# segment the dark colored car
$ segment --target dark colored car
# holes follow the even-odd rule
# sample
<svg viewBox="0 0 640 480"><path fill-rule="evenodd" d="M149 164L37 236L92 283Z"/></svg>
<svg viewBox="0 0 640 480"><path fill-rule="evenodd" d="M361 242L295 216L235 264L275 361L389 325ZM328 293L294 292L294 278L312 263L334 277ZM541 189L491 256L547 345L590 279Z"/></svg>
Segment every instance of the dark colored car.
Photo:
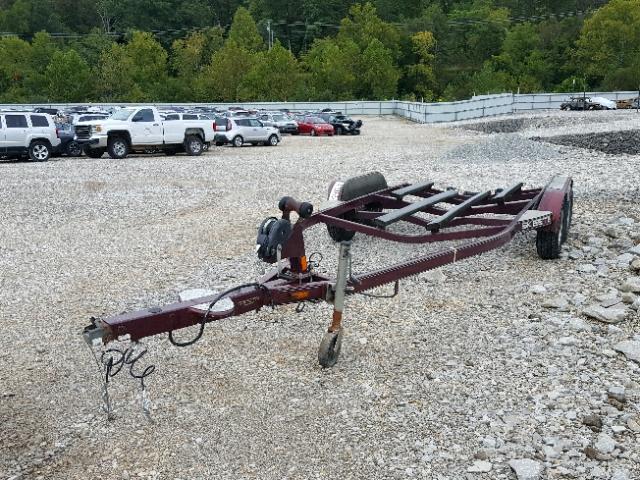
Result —
<svg viewBox="0 0 640 480"><path fill-rule="evenodd" d="M592 102L590 97L578 96L580 97L571 97L570 101L562 103L560 107L562 111L563 110L592 110L595 108L595 104Z"/></svg>
<svg viewBox="0 0 640 480"><path fill-rule="evenodd" d="M58 135L61 141L55 152L56 156L65 155L74 157L78 157L82 155L82 146L75 141L75 129L73 125L68 123L56 123L56 127L58 131Z"/></svg>
<svg viewBox="0 0 640 480"><path fill-rule="evenodd" d="M349 117L338 113L320 113L318 116L334 127L335 135L359 135L363 122L360 120L355 121Z"/></svg>

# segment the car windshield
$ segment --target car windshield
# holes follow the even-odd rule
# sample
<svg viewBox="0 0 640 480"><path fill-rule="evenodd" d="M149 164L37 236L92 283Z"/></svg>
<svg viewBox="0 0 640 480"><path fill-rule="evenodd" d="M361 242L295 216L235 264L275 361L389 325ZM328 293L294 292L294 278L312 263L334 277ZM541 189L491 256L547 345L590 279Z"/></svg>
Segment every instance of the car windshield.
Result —
<svg viewBox="0 0 640 480"><path fill-rule="evenodd" d="M275 115L274 117L273 115L273 120L276 121L284 121L287 119L282 115Z"/></svg>
<svg viewBox="0 0 640 480"><path fill-rule="evenodd" d="M113 114L111 118L114 120L123 121L128 120L130 116L134 113L135 110L131 109L122 109L118 111L117 111Z"/></svg>
<svg viewBox="0 0 640 480"><path fill-rule="evenodd" d="M307 120L308 123L315 124L321 124L325 122L321 119L317 117L308 117Z"/></svg>

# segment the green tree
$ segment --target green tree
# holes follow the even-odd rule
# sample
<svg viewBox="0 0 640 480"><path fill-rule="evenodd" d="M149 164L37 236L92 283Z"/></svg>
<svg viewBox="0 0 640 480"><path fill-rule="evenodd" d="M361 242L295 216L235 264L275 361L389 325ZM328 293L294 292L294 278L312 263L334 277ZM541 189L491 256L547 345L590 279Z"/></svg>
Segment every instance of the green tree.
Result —
<svg viewBox="0 0 640 480"><path fill-rule="evenodd" d="M361 97L372 99L385 99L392 98L396 94L398 80L400 76L399 71L394 65L392 51L384 46L381 41L374 39L367 47L362 54L360 65L360 77L362 81L360 84L359 93Z"/></svg>
<svg viewBox="0 0 640 480"><path fill-rule="evenodd" d="M640 3L636 0L613 0L598 10L586 21L577 43L577 55L582 71L596 80L602 83L604 88L626 89L634 89L638 87L640 76Z"/></svg>
<svg viewBox="0 0 640 480"><path fill-rule="evenodd" d="M243 7L239 7L234 16L228 35L228 39L236 43L241 48L245 49L250 52L254 53L264 48L264 42L258 31L255 21L248 10Z"/></svg>
<svg viewBox="0 0 640 480"><path fill-rule="evenodd" d="M65 52L61 51L56 51L53 55L51 61L47 67L45 73L48 82L47 91L49 100L57 102L79 102L86 101L92 95L91 74L89 66L75 50L69 50Z"/></svg>
<svg viewBox="0 0 640 480"><path fill-rule="evenodd" d="M359 47L351 40L345 40L339 43L334 39L329 38L315 40L312 47L307 54L303 56L303 64L307 72L307 93L310 100L344 100L353 99L357 86L356 66L359 60Z"/></svg>
<svg viewBox="0 0 640 480"><path fill-rule="evenodd" d="M400 33L397 28L390 24L383 21L377 14L375 7L370 2L364 5L356 4L349 11L349 16L342 20L338 34L338 41L351 40L357 44L362 51L369 47L374 40L378 40L391 53L393 60L397 59L400 53Z"/></svg>
<svg viewBox="0 0 640 480"><path fill-rule="evenodd" d="M0 38L0 98L2 102L24 102L30 100L29 95L25 87L25 83L31 72L30 58L31 56L31 45L27 42L16 37Z"/></svg>
<svg viewBox="0 0 640 480"><path fill-rule="evenodd" d="M228 39L222 49L221 49L213 55L212 61L205 71L205 82L204 86L207 99L211 100L229 102L238 101L242 99L240 94L242 83L254 64L254 54L239 45L232 39Z"/></svg>
<svg viewBox="0 0 640 480"><path fill-rule="evenodd" d="M255 58L254 65L243 80L240 95L244 100L271 101L288 101L299 89L301 78L300 68L296 59L293 54L282 46L277 40L270 50L258 53Z"/></svg>
<svg viewBox="0 0 640 480"><path fill-rule="evenodd" d="M426 31L416 33L411 38L413 54L416 56L417 63L407 66L407 74L412 85L411 89L416 95L428 100L434 99L434 90L436 85L435 68L435 61L436 57L433 52L436 45L436 41L432 32Z"/></svg>

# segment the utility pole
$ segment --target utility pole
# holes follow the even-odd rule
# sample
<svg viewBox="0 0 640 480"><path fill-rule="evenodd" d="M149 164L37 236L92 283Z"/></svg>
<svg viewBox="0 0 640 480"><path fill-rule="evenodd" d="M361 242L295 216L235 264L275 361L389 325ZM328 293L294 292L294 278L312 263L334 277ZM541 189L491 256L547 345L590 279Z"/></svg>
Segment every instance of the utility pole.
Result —
<svg viewBox="0 0 640 480"><path fill-rule="evenodd" d="M270 18L267 22L268 43L268 50L270 50L272 45L272 38L271 25L271 21Z"/></svg>

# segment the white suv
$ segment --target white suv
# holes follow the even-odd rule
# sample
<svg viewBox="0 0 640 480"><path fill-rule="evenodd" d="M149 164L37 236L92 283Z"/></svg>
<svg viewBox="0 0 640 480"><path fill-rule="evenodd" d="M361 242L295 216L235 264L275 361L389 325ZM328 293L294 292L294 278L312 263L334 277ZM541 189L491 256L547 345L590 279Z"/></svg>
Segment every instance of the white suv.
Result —
<svg viewBox="0 0 640 480"><path fill-rule="evenodd" d="M15 158L20 158L28 155L31 160L40 162L47 161L55 150L59 147L61 142L54 122L50 114L27 112L10 112L0 112L0 157Z"/></svg>
<svg viewBox="0 0 640 480"><path fill-rule="evenodd" d="M240 147L244 144L261 144L269 146L276 146L281 140L281 135L278 129L272 126L265 125L259 120L255 118L227 118L225 122L219 122L216 118L216 126L215 143L219 146L229 143L236 147Z"/></svg>

